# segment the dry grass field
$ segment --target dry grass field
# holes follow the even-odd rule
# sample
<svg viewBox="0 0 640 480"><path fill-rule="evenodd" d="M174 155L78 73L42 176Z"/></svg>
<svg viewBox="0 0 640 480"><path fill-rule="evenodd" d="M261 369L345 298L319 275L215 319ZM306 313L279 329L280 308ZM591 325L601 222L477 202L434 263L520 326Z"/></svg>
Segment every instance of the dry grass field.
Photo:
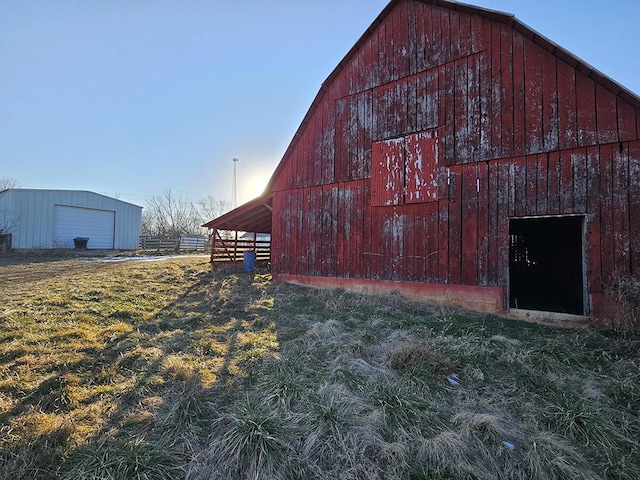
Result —
<svg viewBox="0 0 640 480"><path fill-rule="evenodd" d="M640 337L613 332L551 328L406 301L397 296L373 297L273 283L269 275L210 274L206 258L181 258L155 262L108 262L67 259L47 262L6 262L0 266L0 478L9 479L422 479L640 479Z"/></svg>

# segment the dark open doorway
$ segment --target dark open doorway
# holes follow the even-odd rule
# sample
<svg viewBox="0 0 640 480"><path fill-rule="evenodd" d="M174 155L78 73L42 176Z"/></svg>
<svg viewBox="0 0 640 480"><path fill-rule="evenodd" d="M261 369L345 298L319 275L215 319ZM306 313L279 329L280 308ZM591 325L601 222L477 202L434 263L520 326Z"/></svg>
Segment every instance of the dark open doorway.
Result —
<svg viewBox="0 0 640 480"><path fill-rule="evenodd" d="M510 284L509 304L510 308L566 313L584 315L583 246L583 216L566 217L513 219L509 223L510 249L510 262L509 266Z"/></svg>

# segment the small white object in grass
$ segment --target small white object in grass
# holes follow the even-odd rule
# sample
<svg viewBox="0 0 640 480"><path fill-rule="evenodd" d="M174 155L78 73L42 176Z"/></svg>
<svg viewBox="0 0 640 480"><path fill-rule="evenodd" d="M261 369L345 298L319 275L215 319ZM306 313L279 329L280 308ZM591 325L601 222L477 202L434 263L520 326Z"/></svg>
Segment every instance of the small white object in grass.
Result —
<svg viewBox="0 0 640 480"><path fill-rule="evenodd" d="M512 451L515 449L515 445L509 442L505 441L503 441L502 444L508 449Z"/></svg>
<svg viewBox="0 0 640 480"><path fill-rule="evenodd" d="M456 374L453 374L449 376L448 375L447 379L451 385L457 386L460 385L456 378L458 378Z"/></svg>

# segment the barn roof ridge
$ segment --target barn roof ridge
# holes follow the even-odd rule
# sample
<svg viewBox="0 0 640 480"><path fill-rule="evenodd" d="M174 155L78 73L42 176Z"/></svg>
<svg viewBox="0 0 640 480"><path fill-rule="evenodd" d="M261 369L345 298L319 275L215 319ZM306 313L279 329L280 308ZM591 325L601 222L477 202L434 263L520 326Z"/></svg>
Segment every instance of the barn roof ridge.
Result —
<svg viewBox="0 0 640 480"><path fill-rule="evenodd" d="M501 22L514 29L559 59L601 85L615 95L640 109L640 96L631 91L569 51L519 20L514 14L490 9L453 0L413 0L422 3L479 15L495 21ZM268 183L265 192L270 192L288 157L295 148L299 139L321 100L334 80L375 30L398 4L407 0L391 0L355 43L322 83L318 91L289 144Z"/></svg>

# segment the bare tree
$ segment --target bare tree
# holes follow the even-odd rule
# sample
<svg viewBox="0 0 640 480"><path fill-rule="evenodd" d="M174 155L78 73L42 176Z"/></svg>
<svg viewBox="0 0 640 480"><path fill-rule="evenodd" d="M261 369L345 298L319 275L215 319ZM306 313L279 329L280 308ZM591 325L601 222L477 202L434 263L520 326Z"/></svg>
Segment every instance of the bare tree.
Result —
<svg viewBox="0 0 640 480"><path fill-rule="evenodd" d="M143 220L142 233L145 235L159 235L171 237L177 237L187 234L197 234L202 233L200 218L197 210L191 201L183 197L175 195L170 188L165 190L160 194L151 196L147 201L146 209L143 214Z"/></svg>
<svg viewBox="0 0 640 480"><path fill-rule="evenodd" d="M231 206L230 202L215 199L212 195L207 195L206 197L202 198L198 201L199 212L201 220L201 225L211 220L220 216L229 211Z"/></svg>
<svg viewBox="0 0 640 480"><path fill-rule="evenodd" d="M17 180L11 177L0 177L0 192L2 192L12 188L15 188L19 186L19 184Z"/></svg>

